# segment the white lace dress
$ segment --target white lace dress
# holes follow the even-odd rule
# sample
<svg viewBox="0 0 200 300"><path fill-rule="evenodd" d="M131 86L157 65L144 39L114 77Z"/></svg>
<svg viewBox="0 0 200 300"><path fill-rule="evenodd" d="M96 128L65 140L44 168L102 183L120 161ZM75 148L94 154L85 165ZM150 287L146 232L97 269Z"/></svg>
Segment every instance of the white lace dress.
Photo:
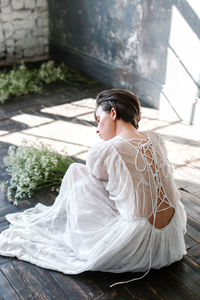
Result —
<svg viewBox="0 0 200 300"><path fill-rule="evenodd" d="M180 195L175 185L171 168L166 155L164 144L158 135L150 132L146 132L146 139L140 140L126 140L118 136L108 141L101 142L90 149L86 165L75 163L70 166L63 179L60 191L53 206L47 207L40 204L21 213L10 214L5 217L11 223L10 227L0 235L0 255L7 256L14 256L42 267L59 271L68 274L76 274L89 270L97 270L116 273L129 271L133 272L146 271L150 268L160 268L181 259L186 252L185 248L184 235L186 231L186 214L180 199ZM174 208L174 213L168 224L160 229L155 226L155 217L159 210L162 211Z"/></svg>

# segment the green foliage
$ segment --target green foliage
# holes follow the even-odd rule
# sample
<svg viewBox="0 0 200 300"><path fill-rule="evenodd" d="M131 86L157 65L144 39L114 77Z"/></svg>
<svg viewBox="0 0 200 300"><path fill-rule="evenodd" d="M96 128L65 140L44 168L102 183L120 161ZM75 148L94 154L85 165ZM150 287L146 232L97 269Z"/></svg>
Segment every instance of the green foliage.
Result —
<svg viewBox="0 0 200 300"><path fill-rule="evenodd" d="M13 146L9 147L8 154L4 159L4 162L7 168L7 172L9 173L10 177L10 182L1 182L0 186L6 193L9 201L13 202L16 206L24 197L31 197L37 191L47 187L50 187L58 191L63 177L69 166L73 161L69 156L63 155L57 153L50 148L40 143L29 146L25 141L21 146L17 147Z"/></svg>
<svg viewBox="0 0 200 300"><path fill-rule="evenodd" d="M89 84L95 84L97 81L86 78L76 71L68 67L63 64L56 66L53 61L49 61L42 64L39 69L30 69L23 63L19 66L8 72L0 72L0 103L3 103L12 96L16 96L23 95L29 93L41 93L45 85L58 81L63 81L67 83L74 84L84 83Z"/></svg>
<svg viewBox="0 0 200 300"><path fill-rule="evenodd" d="M26 66L22 64L17 68L15 68L9 72L1 72L0 75L0 103L4 103L6 99L7 99L12 95L18 96L24 94L26 94L32 92L41 92L42 88L41 83L40 83L38 78L37 77L37 70L28 70Z"/></svg>
<svg viewBox="0 0 200 300"><path fill-rule="evenodd" d="M45 83L48 84L49 84L58 80L65 81L66 81L66 78L64 65L63 65L56 67L53 61L49 61L49 62L42 64L39 70L38 71L38 77L40 81Z"/></svg>

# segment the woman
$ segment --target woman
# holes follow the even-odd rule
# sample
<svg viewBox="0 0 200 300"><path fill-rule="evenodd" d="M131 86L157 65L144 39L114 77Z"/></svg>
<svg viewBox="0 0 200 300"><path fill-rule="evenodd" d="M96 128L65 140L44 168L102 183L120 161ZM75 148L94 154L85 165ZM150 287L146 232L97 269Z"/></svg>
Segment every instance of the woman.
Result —
<svg viewBox="0 0 200 300"><path fill-rule="evenodd" d="M185 248L184 235L186 231L186 214L183 206L180 201L180 196L174 181L171 167L167 158L164 144L158 135L152 132L141 132L137 131L140 118L140 104L138 98L128 91L117 89L113 89L102 92L97 96L95 117L98 124L97 131L103 141L92 147L89 151L86 165L73 163L64 176L59 194L53 206L49 207L40 204L22 213L11 214L6 216L7 220L11 223L10 227L1 234L0 243L0 254L7 256L16 256L20 259L28 261L42 267L60 271L67 274L76 274L89 270L95 270L118 273L123 272L148 272L150 268L160 268L181 259L186 252Z"/></svg>

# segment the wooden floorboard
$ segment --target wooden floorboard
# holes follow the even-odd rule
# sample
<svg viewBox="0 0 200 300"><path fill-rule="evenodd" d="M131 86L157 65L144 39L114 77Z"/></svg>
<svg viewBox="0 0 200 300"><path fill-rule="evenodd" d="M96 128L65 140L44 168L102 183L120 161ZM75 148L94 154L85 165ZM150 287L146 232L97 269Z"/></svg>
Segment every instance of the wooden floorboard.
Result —
<svg viewBox="0 0 200 300"><path fill-rule="evenodd" d="M15 290L9 281L5 276L1 270L0 271L0 299L6 299L19 300L20 298Z"/></svg>
<svg viewBox="0 0 200 300"><path fill-rule="evenodd" d="M198 243L200 243L200 232L195 228L188 223L187 224L187 235L192 239Z"/></svg>
<svg viewBox="0 0 200 300"><path fill-rule="evenodd" d="M25 300L28 299L64 299L66 296L64 292L59 287L56 281L50 276L49 272L43 269L22 261L13 260L11 263L4 264L1 268L1 270L5 277L11 282L14 289L20 297L20 298Z"/></svg>
<svg viewBox="0 0 200 300"><path fill-rule="evenodd" d="M115 274L100 272L85 272L81 274L72 276L51 270L44 269L23 261L19 261L19 259L0 256L0 300L31 299L54 299L58 300L67 299L75 300L88 299L104 300L119 299L129 300L134 299L164 299L169 300L196 299L200 299L200 192L199 184L189 184L184 177L183 184L179 180L178 185L180 189L182 202L185 206L188 218L187 229L187 233L185 237L187 248L187 253L182 260L159 270L151 270L145 278L125 285L109 288L112 283L139 277L141 274L126 273L122 274ZM76 88L68 86L67 88L61 86L57 89L47 91L46 95L42 96L26 96L13 99L10 103L0 107L0 130L6 130L10 132L17 132L28 128L28 126L15 121L11 118L16 115L16 112L33 114L39 116L45 116L64 121L65 117L41 113L41 108L61 104L75 100L95 96L97 92L101 90L101 86L94 88L81 86ZM9 224L4 215L29 208L40 202L46 205L52 205L55 198L55 193L47 190L38 193L31 199L26 199L17 207L7 201L4 192L0 192L0 232L6 229ZM0 180L7 179L8 175L3 162L3 157L6 155L8 147L12 144L6 143L0 143Z"/></svg>

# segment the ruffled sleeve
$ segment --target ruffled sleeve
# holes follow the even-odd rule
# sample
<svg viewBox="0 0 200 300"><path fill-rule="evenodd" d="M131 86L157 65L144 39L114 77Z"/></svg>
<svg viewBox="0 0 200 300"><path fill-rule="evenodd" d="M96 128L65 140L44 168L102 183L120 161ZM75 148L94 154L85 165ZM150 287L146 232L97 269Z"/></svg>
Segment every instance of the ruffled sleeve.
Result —
<svg viewBox="0 0 200 300"><path fill-rule="evenodd" d="M108 178L107 191L108 189L110 199L114 201L117 208L123 218L130 221L133 217L135 209L135 204L134 200L135 196L135 192L133 182L130 173L126 164L122 157L118 148L114 143L111 148L112 150L112 154L109 159L109 163L107 167L109 179Z"/></svg>
<svg viewBox="0 0 200 300"><path fill-rule="evenodd" d="M108 179L107 164L107 160L109 155L110 145L108 142L101 142L93 146L89 149L88 156L86 161L86 165L88 169L89 174L93 175L94 176L98 179L103 181L107 181Z"/></svg>
<svg viewBox="0 0 200 300"><path fill-rule="evenodd" d="M86 164L88 168L89 173L99 179L105 181L104 184L105 189L108 191L109 199L114 201L116 207L120 214L126 219L131 219L133 215L134 209L134 203L133 199L134 193L134 188L130 173L123 159L122 159L118 150L112 142L104 142L91 148L89 152L88 158Z"/></svg>

